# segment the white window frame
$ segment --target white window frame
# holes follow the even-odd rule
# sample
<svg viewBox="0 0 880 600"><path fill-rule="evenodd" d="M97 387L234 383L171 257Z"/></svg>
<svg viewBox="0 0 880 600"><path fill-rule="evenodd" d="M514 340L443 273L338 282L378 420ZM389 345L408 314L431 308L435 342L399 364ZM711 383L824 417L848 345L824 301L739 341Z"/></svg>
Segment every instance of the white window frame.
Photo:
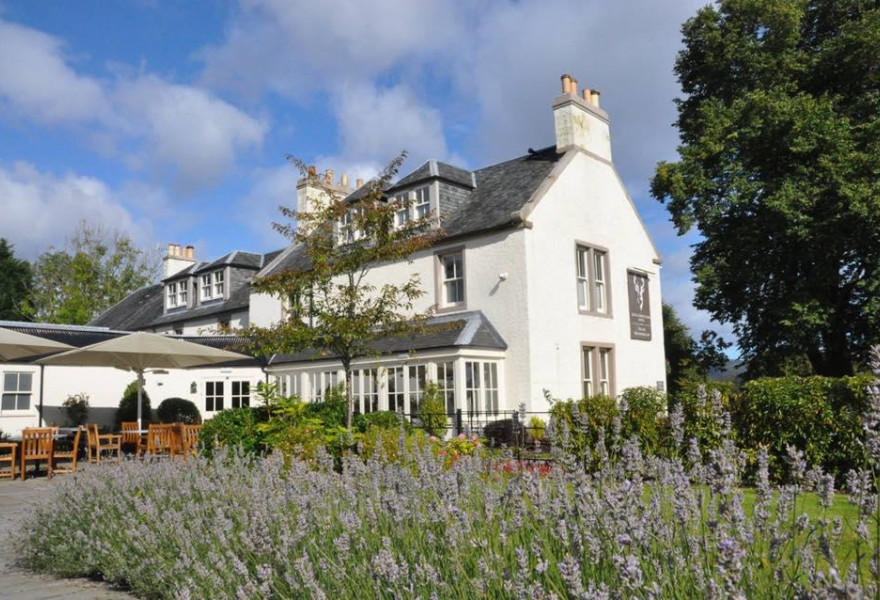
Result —
<svg viewBox="0 0 880 600"><path fill-rule="evenodd" d="M576 246L575 256L576 278L576 296L579 313L608 317L612 316L611 292L608 274L610 269L609 250L597 246L578 242Z"/></svg>
<svg viewBox="0 0 880 600"><path fill-rule="evenodd" d="M4 371L2 380L3 384L2 390L0 390L0 414L18 414L29 413L33 410L34 380L34 373L26 371ZM2 408L11 396L13 398L14 408ZM26 389L22 387L22 376L26 376L29 381L29 385ZM15 377L15 387L7 387L8 378ZM20 405L22 397L26 397L27 406L22 409Z"/></svg>
<svg viewBox="0 0 880 600"><path fill-rule="evenodd" d="M230 404L231 408L249 407L251 398L250 381L248 380L232 380L230 383ZM246 390L242 388L246 386ZM236 386L238 389L236 392Z"/></svg>
<svg viewBox="0 0 880 600"><path fill-rule="evenodd" d="M178 289L178 295L177 306L184 307L188 306L188 289L189 285L188 281L184 280L184 281L179 282Z"/></svg>
<svg viewBox="0 0 880 600"><path fill-rule="evenodd" d="M201 289L200 297L201 301L205 301L213 299L212 273L205 273L200 276L200 291Z"/></svg>
<svg viewBox="0 0 880 600"><path fill-rule="evenodd" d="M178 307L178 282L172 282L167 284L166 285L166 308L171 309Z"/></svg>
<svg viewBox="0 0 880 600"><path fill-rule="evenodd" d="M355 408L359 414L363 414L379 411L379 386L380 386L378 369L374 368L365 368L356 370L352 374L352 379L353 393Z"/></svg>
<svg viewBox="0 0 880 600"><path fill-rule="evenodd" d="M436 290L437 306L439 311L452 311L465 309L467 304L466 279L467 275L466 258L464 247L439 251L436 255L436 280L435 284ZM460 296L451 302L448 298L448 291L451 286L459 287L455 284L460 284ZM447 277L447 260L454 260L458 259L458 269L453 268L453 277Z"/></svg>
<svg viewBox="0 0 880 600"><path fill-rule="evenodd" d="M225 402L226 380L220 379L216 380L206 380L204 390L204 400L205 412L210 413L215 413L223 410ZM219 385L219 393L216 387Z"/></svg>
<svg viewBox="0 0 880 600"><path fill-rule="evenodd" d="M426 218L431 214L431 210L429 186L424 186L410 192L412 211L412 215L414 219L419 220Z"/></svg>
<svg viewBox="0 0 880 600"><path fill-rule="evenodd" d="M407 393L409 413L411 416L420 413L421 405L428 379L428 369L426 364L416 364L412 365L408 365L407 374Z"/></svg>
<svg viewBox="0 0 880 600"><path fill-rule="evenodd" d="M444 398L446 411L448 415L455 413L455 360L450 360L436 363L436 382Z"/></svg>
<svg viewBox="0 0 880 600"><path fill-rule="evenodd" d="M323 401L326 392L339 384L341 379L338 370L334 369L327 370L313 371L308 372L309 391L308 396L308 401L312 403Z"/></svg>
<svg viewBox="0 0 880 600"><path fill-rule="evenodd" d="M406 389L407 370L405 364L388 366L385 370L386 384L387 410L394 412L400 410L405 410L407 397Z"/></svg>
<svg viewBox="0 0 880 600"><path fill-rule="evenodd" d="M221 269L213 272L213 287L214 291L213 296L215 298L225 298L225 274L223 269Z"/></svg>
<svg viewBox="0 0 880 600"><path fill-rule="evenodd" d="M613 397L616 392L615 369L615 350L614 345L588 342L581 343L581 384L584 397L595 395L604 395Z"/></svg>

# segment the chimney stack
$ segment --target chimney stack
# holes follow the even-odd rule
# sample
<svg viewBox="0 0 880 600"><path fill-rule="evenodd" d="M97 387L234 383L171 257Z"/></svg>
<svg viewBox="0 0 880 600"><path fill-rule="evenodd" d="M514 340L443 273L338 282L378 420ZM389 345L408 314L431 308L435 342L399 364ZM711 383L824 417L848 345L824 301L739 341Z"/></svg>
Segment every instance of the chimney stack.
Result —
<svg viewBox="0 0 880 600"><path fill-rule="evenodd" d="M610 120L608 114L599 107L599 94L597 90L586 87L580 96L578 92L578 80L565 73L561 78L563 93L555 98L553 104L557 151L563 152L571 148L578 148L608 161L612 160L610 138Z"/></svg>
<svg viewBox="0 0 880 600"><path fill-rule="evenodd" d="M348 196L352 191L349 186L349 178L347 173L342 173L338 182L334 182L334 169L327 168L319 178L316 166L310 164L307 169L307 176L298 180L296 189L297 195L296 210L301 213L313 212L315 206L326 203L330 193L344 197Z"/></svg>
<svg viewBox="0 0 880 600"><path fill-rule="evenodd" d="M173 243L168 243L168 254L163 258L163 278L166 279L188 268L195 262L194 257L194 248L190 245L184 249L179 244Z"/></svg>

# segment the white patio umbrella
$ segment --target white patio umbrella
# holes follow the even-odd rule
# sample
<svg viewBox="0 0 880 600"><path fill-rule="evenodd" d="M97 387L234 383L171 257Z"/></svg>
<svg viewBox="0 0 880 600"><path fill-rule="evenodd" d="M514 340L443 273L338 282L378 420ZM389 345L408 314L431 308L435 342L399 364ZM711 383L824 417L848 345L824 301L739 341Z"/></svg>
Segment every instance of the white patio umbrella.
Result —
<svg viewBox="0 0 880 600"><path fill-rule="evenodd" d="M20 358L67 350L73 347L66 344L4 328L0 328L0 360L9 361Z"/></svg>
<svg viewBox="0 0 880 600"><path fill-rule="evenodd" d="M144 373L147 369L188 368L222 363L251 358L245 355L151 333L138 332L87 346L42 359L36 362L49 365L86 366L110 366L136 373L138 385L138 420L139 428L143 428L141 403L144 380Z"/></svg>

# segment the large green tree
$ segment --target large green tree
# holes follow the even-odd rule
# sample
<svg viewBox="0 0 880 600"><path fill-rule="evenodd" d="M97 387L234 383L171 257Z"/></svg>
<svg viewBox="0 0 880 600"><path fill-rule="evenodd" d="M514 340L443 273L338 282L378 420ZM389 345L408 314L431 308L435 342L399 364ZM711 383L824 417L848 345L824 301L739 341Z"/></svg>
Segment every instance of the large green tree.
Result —
<svg viewBox="0 0 880 600"><path fill-rule="evenodd" d="M12 245L8 243L6 239L0 237L0 320L21 320L26 318L27 312L26 308L32 282L32 272L30 264L26 261L15 257Z"/></svg>
<svg viewBox="0 0 880 600"><path fill-rule="evenodd" d="M401 211L410 211L412 200L407 196L387 199L384 192L396 175L404 158L403 153L362 190L354 202L312 172L299 160L290 157L310 186L319 189L306 212L280 207L283 217L296 220L296 226L275 223L275 228L303 249L308 267L279 273L254 282L255 290L285 299L288 306L286 318L268 328L252 327L248 332L257 350L264 355L309 350L334 356L340 361L345 372L347 399L346 424L350 428L353 408L352 363L357 358L375 354L373 343L379 338L413 332L421 328L428 313L415 311L413 303L425 293L417 272L399 282L379 282L369 274L377 264L408 260L416 252L430 246L443 233L435 224L433 214L396 223L395 215Z"/></svg>
<svg viewBox="0 0 880 600"><path fill-rule="evenodd" d="M683 26L684 46L674 66L684 95L678 100L679 162L659 164L651 186L654 196L666 204L681 235L695 226L702 236L690 261L697 287L695 305L710 312L721 323L732 323L745 360L771 374L805 355L815 373L832 376L850 374L864 362L869 346L880 342L880 8L875 0L724 0L703 8Z"/></svg>
<svg viewBox="0 0 880 600"><path fill-rule="evenodd" d="M34 283L32 297L32 311L36 320L53 323L86 324L133 291L150 283L159 275L159 257L136 248L127 234L89 225L82 221L63 250L52 248L38 257L34 267Z"/></svg>

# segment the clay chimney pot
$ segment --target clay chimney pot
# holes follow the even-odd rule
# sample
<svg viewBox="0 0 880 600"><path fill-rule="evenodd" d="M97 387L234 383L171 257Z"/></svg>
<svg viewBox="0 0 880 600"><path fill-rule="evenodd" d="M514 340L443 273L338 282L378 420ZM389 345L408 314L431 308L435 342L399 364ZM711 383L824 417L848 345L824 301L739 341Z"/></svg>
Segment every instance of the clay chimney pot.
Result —
<svg viewBox="0 0 880 600"><path fill-rule="evenodd" d="M571 76L567 74L563 74L561 77L562 85L562 93L566 94L570 93L571 85Z"/></svg>
<svg viewBox="0 0 880 600"><path fill-rule="evenodd" d="M343 173L340 179L340 185L347 188L349 184L349 178L347 173Z"/></svg>
<svg viewBox="0 0 880 600"><path fill-rule="evenodd" d="M363 185L363 179L358 178L356 181L356 188L360 189Z"/></svg>
<svg viewBox="0 0 880 600"><path fill-rule="evenodd" d="M591 90L591 92L592 104L598 108L600 105L599 99L600 93L598 90Z"/></svg>
<svg viewBox="0 0 880 600"><path fill-rule="evenodd" d="M313 177L315 177L317 172L316 169L317 168L313 165L309 165L307 170L308 176Z"/></svg>
<svg viewBox="0 0 880 600"><path fill-rule="evenodd" d="M591 90L588 88L584 88L582 91L583 100L590 104L592 103L591 96Z"/></svg>
<svg viewBox="0 0 880 600"><path fill-rule="evenodd" d="M570 92L570 93L575 96L579 95L578 94L578 80L573 78L571 79Z"/></svg>
<svg viewBox="0 0 880 600"><path fill-rule="evenodd" d="M190 259L194 259L194 246L190 245L187 245L185 250L185 254L186 258Z"/></svg>

